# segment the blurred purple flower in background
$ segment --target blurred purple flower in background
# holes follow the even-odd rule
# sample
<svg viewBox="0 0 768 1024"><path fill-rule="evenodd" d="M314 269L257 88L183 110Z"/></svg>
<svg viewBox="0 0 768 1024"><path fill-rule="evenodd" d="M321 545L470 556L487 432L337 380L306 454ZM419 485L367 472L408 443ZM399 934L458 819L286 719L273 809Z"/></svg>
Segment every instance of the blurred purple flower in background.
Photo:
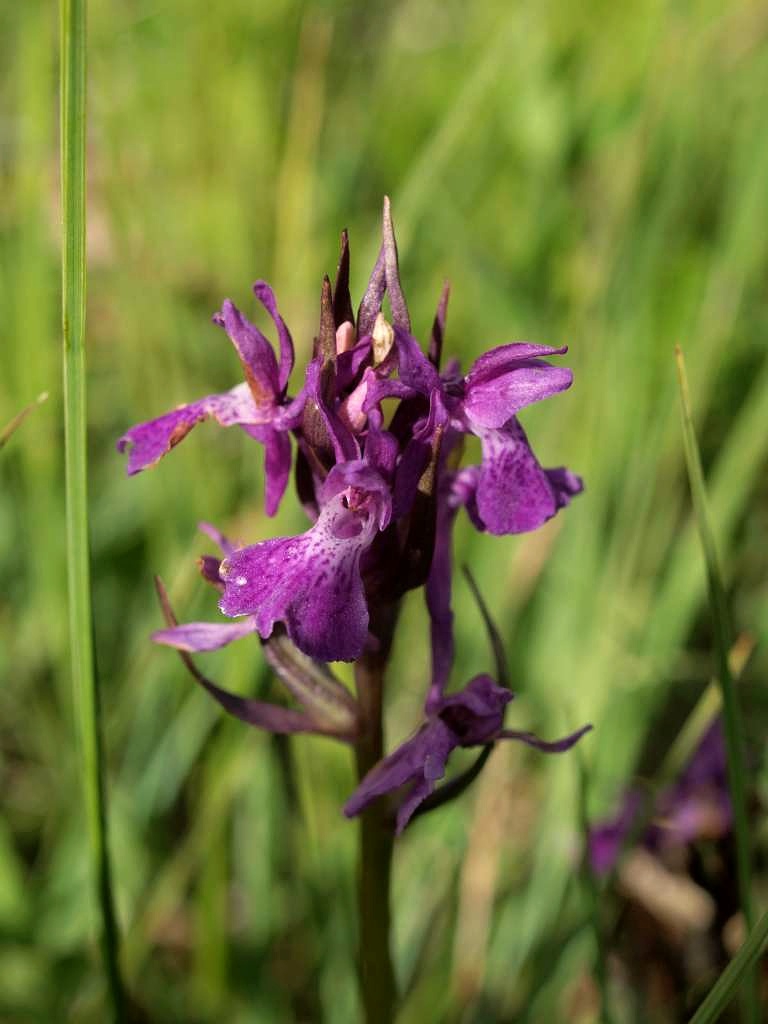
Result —
<svg viewBox="0 0 768 1024"><path fill-rule="evenodd" d="M661 792L649 808L649 799L638 788L627 790L616 816L594 825L589 834L589 856L594 871L601 876L608 873L615 865L619 856L639 825L640 830L635 840L653 850L680 847L702 838L717 838L726 834L731 828L732 810L728 787L726 754L722 723L719 718L714 720L703 736L688 763L676 781ZM641 826L650 809L653 813L646 827Z"/></svg>

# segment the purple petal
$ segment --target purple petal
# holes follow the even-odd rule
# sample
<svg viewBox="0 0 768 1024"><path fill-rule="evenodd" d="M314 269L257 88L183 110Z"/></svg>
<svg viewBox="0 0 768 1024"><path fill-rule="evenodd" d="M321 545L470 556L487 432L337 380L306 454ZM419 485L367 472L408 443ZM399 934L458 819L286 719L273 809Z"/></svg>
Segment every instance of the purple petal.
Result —
<svg viewBox="0 0 768 1024"><path fill-rule="evenodd" d="M266 282L259 280L253 286L253 291L274 322L279 337L280 359L278 381L280 393L284 392L294 364L294 349L291 335L283 319L279 313L275 297L271 288Z"/></svg>
<svg viewBox="0 0 768 1024"><path fill-rule="evenodd" d="M251 437L265 446L265 510L268 516L275 516L287 486L291 470L292 460L290 439L286 431L274 429L270 424L260 424L256 425L242 425L242 429Z"/></svg>
<svg viewBox="0 0 768 1024"><path fill-rule="evenodd" d="M204 521L198 522L198 529L214 541L223 552L225 556L233 553L237 546L233 543L213 525Z"/></svg>
<svg viewBox="0 0 768 1024"><path fill-rule="evenodd" d="M259 408L270 409L276 402L278 387L278 368L276 359L270 343L258 328L249 321L231 301L227 299L223 303L221 312L214 315L213 320L217 325L223 327L234 345L239 357L255 402Z"/></svg>
<svg viewBox="0 0 768 1024"><path fill-rule="evenodd" d="M359 341L352 348L337 354L337 365L336 380L337 394L341 395L351 387L366 360L370 356L371 348L371 339L368 335Z"/></svg>
<svg viewBox="0 0 768 1024"><path fill-rule="evenodd" d="M388 431L371 426L368 431L365 444L365 460L378 471L385 480L392 480L399 451L399 445L397 439Z"/></svg>
<svg viewBox="0 0 768 1024"><path fill-rule="evenodd" d="M427 797L444 773L448 757L457 744L455 738L447 727L438 720L432 720L421 727L417 733L371 769L345 804L344 813L347 817L354 817L376 798L398 789L403 785L413 780L416 784L401 808L398 817L397 832L402 831L418 805Z"/></svg>
<svg viewBox="0 0 768 1024"><path fill-rule="evenodd" d="M434 389L430 395L429 415L416 423L413 427L397 468L393 501L393 514L396 519L406 515L410 512L422 476L434 454L436 444L439 446L442 435L437 436L437 431L445 428L448 418L439 389Z"/></svg>
<svg viewBox="0 0 768 1024"><path fill-rule="evenodd" d="M289 481L292 466L291 443L288 434L284 432L271 431L270 436L265 445L265 510L268 516L272 516L276 513Z"/></svg>
<svg viewBox="0 0 768 1024"><path fill-rule="evenodd" d="M572 382L572 374L569 369L553 366L532 356L538 354L559 354L567 350L524 344L512 344L493 350L478 359L465 379L465 395L463 407L471 425L483 428L499 428L524 407L568 388Z"/></svg>
<svg viewBox="0 0 768 1024"><path fill-rule="evenodd" d="M321 504L325 504L344 491L354 491L358 504L362 501L368 514L371 518L371 524L375 524L381 530L385 529L391 518L391 496L388 484L372 465L363 460L356 460L335 465L317 491Z"/></svg>
<svg viewBox="0 0 768 1024"><path fill-rule="evenodd" d="M512 371L519 366L524 366L549 356L567 354L567 346L554 347L525 342L515 342L496 347L480 356L473 364L467 376L467 383L480 383L494 380L499 376Z"/></svg>
<svg viewBox="0 0 768 1024"><path fill-rule="evenodd" d="M546 741L542 740L532 733L512 730L500 730L497 739L510 739L520 741L545 753L560 753L569 750L584 735L593 729L593 725L586 725L570 735L555 741Z"/></svg>
<svg viewBox="0 0 768 1024"><path fill-rule="evenodd" d="M444 776L449 756L456 744L450 730L437 728L442 723L435 721L429 726L429 746L422 764L420 777L417 777L414 785L398 809L396 820L396 835L400 835L406 827L417 809L434 790L437 782Z"/></svg>
<svg viewBox="0 0 768 1024"><path fill-rule="evenodd" d="M195 425L209 417L214 417L223 427L238 424L254 424L262 422L263 416L256 407L247 384L241 384L227 392L207 396L195 402L180 407L158 418L133 427L122 436L117 443L118 451L123 452L130 447L127 471L130 476L156 463L183 439Z"/></svg>
<svg viewBox="0 0 768 1024"><path fill-rule="evenodd" d="M420 392L416 389L400 380L380 377L372 370L366 370L366 377L367 388L362 408L364 412L369 413L380 405L383 400L389 398L395 398L403 400L419 396Z"/></svg>
<svg viewBox="0 0 768 1024"><path fill-rule="evenodd" d="M234 641L257 631L255 620L250 617L235 623L221 623L193 622L158 631L152 634L153 641L182 651L193 652L202 652L216 650Z"/></svg>
<svg viewBox="0 0 768 1024"><path fill-rule="evenodd" d="M435 710L447 683L454 657L453 614L451 607L452 552L452 534L457 508L452 506L440 494L438 501L435 543L432 563L425 593L430 620L432 660L432 675L430 688L425 707L428 713Z"/></svg>
<svg viewBox="0 0 768 1024"><path fill-rule="evenodd" d="M307 733L322 734L325 730L312 720L304 713L265 702L241 697L224 690L205 677L198 677L199 681L213 699L230 714L248 724L276 734L290 734Z"/></svg>
<svg viewBox="0 0 768 1024"><path fill-rule="evenodd" d="M477 513L484 526L494 535L515 534L536 529L553 516L565 501L566 493L559 487L555 489L548 475L539 464L528 443L525 433L517 421L512 420L501 430L479 430L482 443L483 457L476 493ZM561 482L560 476L556 476L555 483Z"/></svg>
<svg viewBox="0 0 768 1024"><path fill-rule="evenodd" d="M443 698L439 703L438 712L440 718L451 730L457 738L457 745L470 746L485 743L497 736L502 728L506 705L513 699L513 695L508 689L498 686L490 676L483 674L475 677L460 691Z"/></svg>
<svg viewBox="0 0 768 1024"><path fill-rule="evenodd" d="M220 577L220 571L221 559L215 557L210 555L202 555L198 560L198 566L201 574L204 579L221 591L223 588L223 582Z"/></svg>
<svg viewBox="0 0 768 1024"><path fill-rule="evenodd" d="M386 521L387 513L383 494L362 492L362 509L355 511L342 493L335 493L323 508L315 525L302 536L270 540L235 552L221 567L226 589L219 606L226 615L253 614L261 637L269 637L276 621L284 621L289 636L301 651L321 661L353 660L361 654L367 637L368 613L359 566L362 553L370 545L380 522ZM359 484L366 480L363 469L376 477L385 492L386 486L376 472L360 463ZM339 483L334 470L325 483L332 491Z"/></svg>
<svg viewBox="0 0 768 1024"><path fill-rule="evenodd" d="M553 490L557 509L563 508L570 504L571 498L584 491L584 484L582 478L563 467L548 469L544 471Z"/></svg>
<svg viewBox="0 0 768 1024"><path fill-rule="evenodd" d="M435 390L441 387L439 374L422 350L417 340L411 336L409 332L396 325L394 329L397 348L399 379L405 384L415 389L422 394L428 396Z"/></svg>

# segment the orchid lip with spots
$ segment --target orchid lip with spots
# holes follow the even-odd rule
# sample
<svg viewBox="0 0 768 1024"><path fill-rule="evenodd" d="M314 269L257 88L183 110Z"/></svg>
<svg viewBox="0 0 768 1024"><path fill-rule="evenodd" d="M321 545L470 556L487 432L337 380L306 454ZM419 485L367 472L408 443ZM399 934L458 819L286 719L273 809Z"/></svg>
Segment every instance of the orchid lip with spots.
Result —
<svg viewBox="0 0 768 1024"><path fill-rule="evenodd" d="M294 474L298 498L310 521L305 533L236 545L207 523L203 528L221 550L200 558L201 576L218 591L221 620L178 625L162 590L166 627L153 635L157 642L177 649L199 682L229 713L274 732L318 732L361 747L372 729L364 693L355 698L335 678L327 663L342 661L383 668L391 648L399 603L408 590L424 588L431 625L432 668L425 677L424 719L414 735L369 767L343 809L354 816L377 801L385 803L391 824L400 832L437 791L452 750L515 738L546 752L566 751L587 729L552 743L504 727L504 714L512 695L500 680L479 674L457 693L446 690L453 658L452 541L454 522L463 507L476 529L496 535L524 533L539 528L583 490L581 478L564 467L542 468L518 417L528 406L554 397L572 386L571 370L549 360L565 356L567 348L521 342L505 343L478 356L464 375L455 360L441 370L449 290L444 289L425 349L415 339L401 283L389 202L385 201L382 246L356 314L349 290L349 245L345 231L335 282L322 281L319 328L302 378L293 381L294 343L270 286L259 280L252 289L273 322L276 346L228 299L213 319L233 344L242 377L226 392L207 395L128 430L117 444L127 454L129 475L155 465L206 418L240 429L264 448L265 509L274 516ZM288 708L234 696L203 677L190 657L255 634L297 707ZM461 467L462 438L468 434L480 439L480 463Z"/></svg>

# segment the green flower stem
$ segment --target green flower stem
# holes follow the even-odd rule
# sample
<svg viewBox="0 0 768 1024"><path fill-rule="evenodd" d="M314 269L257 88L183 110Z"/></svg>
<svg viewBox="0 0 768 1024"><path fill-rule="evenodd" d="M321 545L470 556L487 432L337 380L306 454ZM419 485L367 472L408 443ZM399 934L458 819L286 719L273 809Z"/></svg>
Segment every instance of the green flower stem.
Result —
<svg viewBox="0 0 768 1024"><path fill-rule="evenodd" d="M676 352L685 453L695 516L705 562L718 662L718 675L722 693L724 730L726 745L728 782L733 807L738 891L747 931L751 933L754 923L751 877L751 840L747 814L746 775L744 760L744 738L742 720L729 659L729 652L732 642L732 630L727 600L708 511L705 482L693 422L684 358L679 346ZM759 1013L756 976L753 971L747 980L745 998L746 1019L753 1024L759 1021Z"/></svg>
<svg viewBox="0 0 768 1024"><path fill-rule="evenodd" d="M118 964L118 939L107 844L106 805L98 696L93 641L88 532L86 419L86 367L84 339L86 272L85 230L86 52L86 0L61 0L61 185L63 238L62 249L62 299L67 539L71 671L91 858L101 922L101 942L112 1016L118 1022L125 1020L123 989Z"/></svg>
<svg viewBox="0 0 768 1024"><path fill-rule="evenodd" d="M394 833L387 800L379 799L362 812L359 825L358 902L359 930L359 976L366 1024L391 1024L394 1018L397 1000L396 984L390 946L391 913L390 908L390 891ZM383 756L382 702L384 677L397 610L391 608L384 616L378 630L373 622L370 629L381 640L377 652L364 654L354 667L360 718L360 736L355 749L358 780L362 779Z"/></svg>

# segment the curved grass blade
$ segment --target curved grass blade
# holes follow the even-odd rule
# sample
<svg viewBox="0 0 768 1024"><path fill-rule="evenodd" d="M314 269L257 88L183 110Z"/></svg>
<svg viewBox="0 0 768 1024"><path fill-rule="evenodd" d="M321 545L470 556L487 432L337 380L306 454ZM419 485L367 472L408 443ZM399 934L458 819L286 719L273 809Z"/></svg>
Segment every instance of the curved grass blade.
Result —
<svg viewBox="0 0 768 1024"><path fill-rule="evenodd" d="M733 997L744 976L752 971L758 959L764 953L768 936L768 911L760 919L739 950L722 973L704 1001L691 1019L689 1024L713 1024L720 1019L722 1013Z"/></svg>
<svg viewBox="0 0 768 1024"><path fill-rule="evenodd" d="M106 793L100 727L100 713L93 641L88 529L86 420L86 364L84 338L86 271L85 233L86 23L86 0L61 0L61 55L60 76L62 244L62 303L68 580L71 670L92 867L100 916L101 944L112 1016L118 1022L125 1020L125 1002L118 961L118 932L114 904L107 839Z"/></svg>
<svg viewBox="0 0 768 1024"><path fill-rule="evenodd" d="M48 392L43 392L38 396L36 400L28 405L13 417L10 422L0 429L0 450L4 447L14 433L32 411L40 404L47 400L48 396Z"/></svg>
<svg viewBox="0 0 768 1024"><path fill-rule="evenodd" d="M746 808L746 774L744 760L743 726L728 653L732 643L732 630L729 611L707 505L706 489L699 450L694 428L684 358L678 345L676 355L685 454L695 518L706 567L709 597L715 636L719 681L722 692L729 789L733 805L739 899L747 928L750 932L754 924L751 890L751 841ZM756 979L754 975L748 981L745 1000L748 1020L756 1023L759 1019Z"/></svg>

